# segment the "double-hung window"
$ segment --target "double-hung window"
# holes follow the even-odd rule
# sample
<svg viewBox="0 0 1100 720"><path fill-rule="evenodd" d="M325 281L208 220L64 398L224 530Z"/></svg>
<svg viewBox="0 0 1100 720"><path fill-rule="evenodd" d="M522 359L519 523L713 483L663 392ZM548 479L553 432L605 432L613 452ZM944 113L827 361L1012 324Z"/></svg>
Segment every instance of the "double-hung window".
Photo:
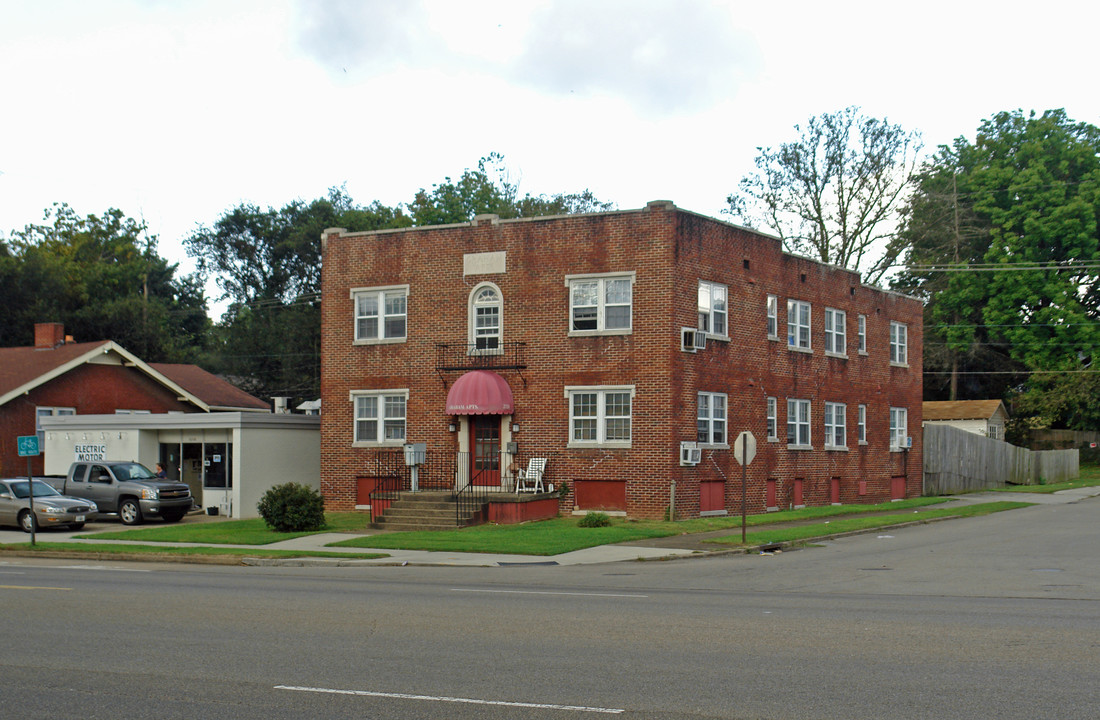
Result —
<svg viewBox="0 0 1100 720"><path fill-rule="evenodd" d="M846 449L846 405L838 403L826 402L824 408L825 448Z"/></svg>
<svg viewBox="0 0 1100 720"><path fill-rule="evenodd" d="M405 341L407 334L407 300L409 287L405 285L376 288L356 288L351 290L351 296L354 302L355 322L355 342L361 344L401 342Z"/></svg>
<svg viewBox="0 0 1100 720"><path fill-rule="evenodd" d="M700 444L717 445L723 445L727 444L726 427L726 418L727 396L723 393L699 392L697 398L697 439Z"/></svg>
<svg viewBox="0 0 1100 720"><path fill-rule="evenodd" d="M566 284L569 289L570 301L570 334L625 334L630 332L632 327L632 291L634 280L634 272L586 276L566 276Z"/></svg>
<svg viewBox="0 0 1100 720"><path fill-rule="evenodd" d="M770 339L778 339L778 299L776 295L768 295L766 302L766 321L767 337Z"/></svg>
<svg viewBox="0 0 1100 720"><path fill-rule="evenodd" d="M838 356L846 356L846 315L845 311L832 308L825 308L825 330L824 335L825 345L824 349L826 353Z"/></svg>
<svg viewBox="0 0 1100 720"><path fill-rule="evenodd" d="M811 447L810 422L810 401L799 399L787 399L787 445L802 448L807 448Z"/></svg>
<svg viewBox="0 0 1100 720"><path fill-rule="evenodd" d="M629 447L632 435L632 401L634 394L634 386L606 386L594 387L565 387L565 396L569 403L570 431L568 447Z"/></svg>
<svg viewBox="0 0 1100 720"><path fill-rule="evenodd" d="M895 450L905 448L907 444L907 409L890 407L890 449Z"/></svg>
<svg viewBox="0 0 1100 720"><path fill-rule="evenodd" d="M858 352L861 354L867 354L866 339L866 316L861 314L858 317L857 333L858 337Z"/></svg>
<svg viewBox="0 0 1100 720"><path fill-rule="evenodd" d="M777 419L777 399L774 397L766 397L766 425L767 439L770 441L778 440Z"/></svg>
<svg viewBox="0 0 1100 720"><path fill-rule="evenodd" d="M384 390L382 391L351 391L350 398L354 405L354 445L402 445L406 437L406 411L408 390Z"/></svg>
<svg viewBox="0 0 1100 720"><path fill-rule="evenodd" d="M811 305L807 302L795 300L787 300L787 320L788 348L809 350L811 348L810 339Z"/></svg>
<svg viewBox="0 0 1100 720"><path fill-rule="evenodd" d="M890 363L894 365L907 365L907 327L904 323L890 322Z"/></svg>
<svg viewBox="0 0 1100 720"><path fill-rule="evenodd" d="M867 418L867 410L866 405L861 404L858 406L857 429L857 438L859 444L866 444L867 442L866 428Z"/></svg>
<svg viewBox="0 0 1100 720"><path fill-rule="evenodd" d="M728 338L727 319L727 302L728 290L727 286L707 281L700 281L698 291L698 329L711 337Z"/></svg>

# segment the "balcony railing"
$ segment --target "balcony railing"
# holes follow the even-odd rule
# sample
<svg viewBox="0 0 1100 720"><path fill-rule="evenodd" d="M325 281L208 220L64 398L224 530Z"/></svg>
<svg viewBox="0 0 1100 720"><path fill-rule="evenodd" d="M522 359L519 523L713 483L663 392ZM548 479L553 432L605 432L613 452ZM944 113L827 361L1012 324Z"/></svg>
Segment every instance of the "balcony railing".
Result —
<svg viewBox="0 0 1100 720"><path fill-rule="evenodd" d="M477 369L521 370L526 369L525 347L527 343L521 342L499 343L497 347L482 347L477 344L468 343L452 344L437 344L436 372L450 372Z"/></svg>

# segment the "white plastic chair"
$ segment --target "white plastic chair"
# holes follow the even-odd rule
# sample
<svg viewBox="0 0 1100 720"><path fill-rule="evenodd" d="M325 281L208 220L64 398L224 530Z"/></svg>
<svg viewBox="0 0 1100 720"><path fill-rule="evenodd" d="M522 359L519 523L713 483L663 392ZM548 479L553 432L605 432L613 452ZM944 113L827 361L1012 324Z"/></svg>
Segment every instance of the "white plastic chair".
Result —
<svg viewBox="0 0 1100 720"><path fill-rule="evenodd" d="M545 492L543 477L547 462L547 458L531 458L526 469L521 468L517 473L516 486L516 492Z"/></svg>

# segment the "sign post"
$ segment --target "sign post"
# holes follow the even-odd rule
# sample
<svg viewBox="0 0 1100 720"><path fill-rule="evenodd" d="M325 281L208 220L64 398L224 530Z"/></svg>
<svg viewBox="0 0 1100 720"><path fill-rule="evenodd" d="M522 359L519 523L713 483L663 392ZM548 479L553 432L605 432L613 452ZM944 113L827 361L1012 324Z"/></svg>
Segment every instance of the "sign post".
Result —
<svg viewBox="0 0 1100 720"><path fill-rule="evenodd" d="M31 458L40 454L38 435L17 436L18 456L27 458L28 493L31 522L31 545L35 547L37 520L34 508L34 494Z"/></svg>
<svg viewBox="0 0 1100 720"><path fill-rule="evenodd" d="M742 467L742 498L741 507L742 529L742 544L746 543L747 514L746 509L747 466L751 463L755 456L757 447L755 438L751 432L743 431L738 436L734 445L734 457Z"/></svg>

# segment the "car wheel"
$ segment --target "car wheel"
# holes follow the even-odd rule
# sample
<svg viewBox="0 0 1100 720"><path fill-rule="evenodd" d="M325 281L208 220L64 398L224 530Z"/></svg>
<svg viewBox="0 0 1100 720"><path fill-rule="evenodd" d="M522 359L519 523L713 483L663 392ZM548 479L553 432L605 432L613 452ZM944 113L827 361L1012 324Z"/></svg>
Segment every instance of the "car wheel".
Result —
<svg viewBox="0 0 1100 720"><path fill-rule="evenodd" d="M29 533L37 529L37 522L34 514L27 510L23 510L19 515L18 519L20 527L24 532Z"/></svg>
<svg viewBox="0 0 1100 720"><path fill-rule="evenodd" d="M79 531L83 529L85 524L86 523L74 523L70 526L73 531Z"/></svg>
<svg viewBox="0 0 1100 720"><path fill-rule="evenodd" d="M126 499L120 504L118 513L121 521L124 525L137 525L142 523L143 519L142 512L137 501L133 499Z"/></svg>
<svg viewBox="0 0 1100 720"><path fill-rule="evenodd" d="M171 511L162 512L162 519L167 523L175 523L180 521L185 516L186 512L182 510L175 510Z"/></svg>

